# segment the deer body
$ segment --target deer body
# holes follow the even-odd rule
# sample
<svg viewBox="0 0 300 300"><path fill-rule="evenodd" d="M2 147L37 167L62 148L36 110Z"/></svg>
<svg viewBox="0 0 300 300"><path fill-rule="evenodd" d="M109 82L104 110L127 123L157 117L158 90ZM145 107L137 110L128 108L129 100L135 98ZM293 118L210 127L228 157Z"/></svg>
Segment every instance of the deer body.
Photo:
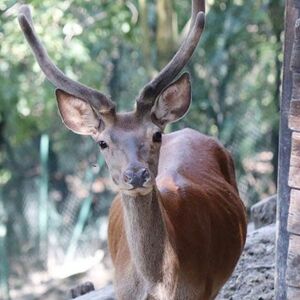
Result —
<svg viewBox="0 0 300 300"><path fill-rule="evenodd" d="M65 125L75 133L91 136L100 147L112 178L120 191L112 205L109 221L109 248L115 268L115 285L118 299L125 300L155 299L160 300L208 300L213 299L232 272L244 246L246 231L246 220L244 207L239 197L235 178L233 162L228 152L215 140L190 129L186 129L170 134L162 135L166 125L182 118L188 111L191 101L191 85L188 73L178 76L190 58L196 48L204 27L205 4L203 0L193 0L190 30L179 49L166 67L142 89L136 100L136 108L130 113L117 113L115 103L102 93L69 78L54 65L36 34L28 6L20 6L19 22L26 38L41 68L49 80L57 87L56 94L59 112ZM90 290L90 284L74 291L75 296Z"/></svg>
<svg viewBox="0 0 300 300"><path fill-rule="evenodd" d="M246 226L244 208L237 191L233 165L230 155L220 144L213 139L190 129L185 129L174 133L164 135L160 155L159 165L155 191L150 195L128 199L121 194L116 197L111 208L109 227L109 247L116 270L116 286L118 299L198 299L202 300L213 299L231 274L243 249L246 232ZM139 216L134 222L130 222L132 215ZM148 266L149 274L142 269L144 265ZM191 157L197 158L191 161Z"/></svg>

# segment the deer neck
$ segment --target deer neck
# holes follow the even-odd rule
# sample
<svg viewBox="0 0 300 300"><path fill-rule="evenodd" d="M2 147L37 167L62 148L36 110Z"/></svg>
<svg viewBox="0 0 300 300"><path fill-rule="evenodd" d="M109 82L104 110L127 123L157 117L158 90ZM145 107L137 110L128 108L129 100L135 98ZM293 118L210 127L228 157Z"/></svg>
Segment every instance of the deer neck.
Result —
<svg viewBox="0 0 300 300"><path fill-rule="evenodd" d="M122 194L122 199L124 211L125 228L128 244L132 260L137 270L148 282L153 283L160 281L162 276L165 251L168 243L167 233L164 218L164 214L160 203L158 190L157 192L156 187L152 192L144 196L131 196Z"/></svg>

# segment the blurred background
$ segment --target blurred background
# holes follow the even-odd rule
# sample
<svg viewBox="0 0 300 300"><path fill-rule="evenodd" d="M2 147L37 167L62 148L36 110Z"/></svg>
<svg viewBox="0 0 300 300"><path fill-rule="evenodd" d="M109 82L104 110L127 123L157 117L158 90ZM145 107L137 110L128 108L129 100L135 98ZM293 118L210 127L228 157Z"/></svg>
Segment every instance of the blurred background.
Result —
<svg viewBox="0 0 300 300"><path fill-rule="evenodd" d="M111 280L112 270L106 247L107 215L115 190L109 178L107 170L97 147L90 138L75 135L66 129L58 116L53 86L48 83L34 59L18 25L16 14L21 1L0 0L0 299L6 299L65 299L69 286L82 279L81 274L89 274L100 288ZM282 56L282 38L284 7L283 0L207 0L207 23L200 45L186 69L192 75L193 91L193 103L189 113L183 120L169 127L168 131L191 127L220 139L231 152L235 161L240 193L248 209L259 200L276 193L277 155L280 85ZM120 110L130 110L141 87L169 60L187 31L191 4L191 0L102 0L98 1L84 0L37 0L25 2L31 5L36 30L53 59L68 76L111 95Z"/></svg>

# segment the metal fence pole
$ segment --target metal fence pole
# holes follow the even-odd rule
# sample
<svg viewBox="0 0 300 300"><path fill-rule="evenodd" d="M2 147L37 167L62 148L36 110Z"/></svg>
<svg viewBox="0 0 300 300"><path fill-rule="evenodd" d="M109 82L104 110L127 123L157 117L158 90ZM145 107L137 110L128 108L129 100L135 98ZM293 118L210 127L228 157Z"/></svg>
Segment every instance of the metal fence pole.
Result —
<svg viewBox="0 0 300 300"><path fill-rule="evenodd" d="M48 250L48 183L49 179L48 170L49 146L49 136L46 134L42 134L40 142L40 170L41 168L40 177L40 184L39 207L39 257L42 263L43 262L43 267L47 268Z"/></svg>
<svg viewBox="0 0 300 300"><path fill-rule="evenodd" d="M74 258L79 240L84 228L84 226L88 218L93 198L91 191L90 192L90 193L86 199L83 202L81 206L77 222L74 229L70 242L67 252L65 260L65 264L71 262ZM88 184L92 184L94 177L92 170L87 170L87 172L86 176Z"/></svg>
<svg viewBox="0 0 300 300"><path fill-rule="evenodd" d="M0 298L4 300L10 300L9 289L9 266L7 252L7 248L6 250L7 244L6 245L7 229L6 225L7 221L7 218L3 203L3 200L2 187L0 187L0 259L1 257L0 266Z"/></svg>

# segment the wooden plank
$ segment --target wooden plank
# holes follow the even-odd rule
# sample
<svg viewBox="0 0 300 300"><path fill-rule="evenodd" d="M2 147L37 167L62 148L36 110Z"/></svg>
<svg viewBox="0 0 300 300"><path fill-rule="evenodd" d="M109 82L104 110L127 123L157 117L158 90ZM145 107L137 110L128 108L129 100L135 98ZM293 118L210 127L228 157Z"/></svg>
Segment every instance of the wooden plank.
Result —
<svg viewBox="0 0 300 300"><path fill-rule="evenodd" d="M292 137L292 153L291 164L292 162L294 166L300 166L299 162L300 158L300 133L296 132L293 132Z"/></svg>
<svg viewBox="0 0 300 300"><path fill-rule="evenodd" d="M291 233L300 235L300 190L293 189L291 190L290 203L289 213L288 222L288 231Z"/></svg>
<svg viewBox="0 0 300 300"><path fill-rule="evenodd" d="M290 106L290 102L292 98L292 73L290 70L290 65L292 49L294 38L294 28L295 22L298 17L298 10L294 6L296 2L289 0L285 1L285 28L284 51L283 73L282 92L280 107L279 158L278 191L278 203L277 224L276 255L275 286L275 299L278 300L286 299L286 283L285 278L289 236L287 230L287 221L289 209L290 189L288 185L290 156L291 154L291 133L288 127L288 118Z"/></svg>
<svg viewBox="0 0 300 300"><path fill-rule="evenodd" d="M300 168L298 167L292 167L291 165L290 169L289 178L289 186L295 188L300 188Z"/></svg>
<svg viewBox="0 0 300 300"><path fill-rule="evenodd" d="M298 167L292 167L292 165L290 169L289 182L289 186L294 188L298 188L299 190L300 186L300 168Z"/></svg>
<svg viewBox="0 0 300 300"><path fill-rule="evenodd" d="M296 130L300 131L300 19L297 19L295 23L294 40L291 58L291 63L290 68L293 73L293 77L292 98L290 105L289 120L289 125L290 129Z"/></svg>
<svg viewBox="0 0 300 300"><path fill-rule="evenodd" d="M300 250L299 252L300 246L300 236L291 234L290 236L289 243L289 248L287 261L286 278L287 285L292 287L299 288L300 288L300 271L299 273L300 267Z"/></svg>
<svg viewBox="0 0 300 300"><path fill-rule="evenodd" d="M299 19L294 22L294 39L293 44L291 57L290 68L294 73L299 73L300 69L300 56L299 58L300 50L300 21ZM296 75L293 79L295 84L299 83L299 76ZM293 93L293 97L291 97L295 99L299 98L297 93Z"/></svg>
<svg viewBox="0 0 300 300"><path fill-rule="evenodd" d="M290 187L300 189L300 133L294 132L292 136L292 144L291 151L290 166L289 177L289 181L288 183Z"/></svg>
<svg viewBox="0 0 300 300"><path fill-rule="evenodd" d="M298 19L295 24L294 40L291 59L291 69L293 73L293 81L292 96L292 100L290 104L289 121L289 128L300 132L300 19Z"/></svg>
<svg viewBox="0 0 300 300"><path fill-rule="evenodd" d="M291 102L289 120L289 128L291 129L299 132L300 130L300 99L295 100L294 98Z"/></svg>
<svg viewBox="0 0 300 300"><path fill-rule="evenodd" d="M287 300L299 300L300 298L300 290L299 288L289 287L288 286L287 293Z"/></svg>

